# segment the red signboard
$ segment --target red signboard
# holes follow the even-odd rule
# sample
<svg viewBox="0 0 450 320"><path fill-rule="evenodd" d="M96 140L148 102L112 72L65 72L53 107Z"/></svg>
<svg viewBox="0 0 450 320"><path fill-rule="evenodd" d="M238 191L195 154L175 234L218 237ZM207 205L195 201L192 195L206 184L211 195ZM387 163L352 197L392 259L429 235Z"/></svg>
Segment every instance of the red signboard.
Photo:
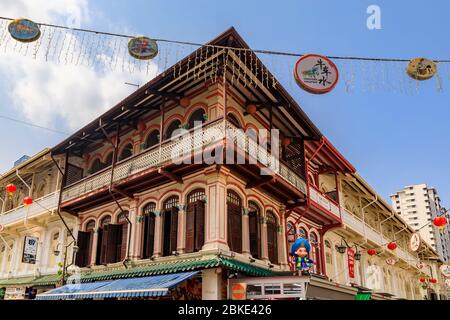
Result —
<svg viewBox="0 0 450 320"><path fill-rule="evenodd" d="M347 250L348 270L350 279L355 277L354 272L354 264L355 266L354 254L355 254L353 249L349 248Z"/></svg>

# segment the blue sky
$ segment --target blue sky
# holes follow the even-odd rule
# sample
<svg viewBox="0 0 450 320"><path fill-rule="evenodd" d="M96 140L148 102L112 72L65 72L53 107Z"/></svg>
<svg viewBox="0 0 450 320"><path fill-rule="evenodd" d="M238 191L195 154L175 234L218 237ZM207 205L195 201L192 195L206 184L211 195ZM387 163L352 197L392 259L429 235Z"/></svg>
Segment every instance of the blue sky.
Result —
<svg viewBox="0 0 450 320"><path fill-rule="evenodd" d="M450 2L434 0L430 6L424 6L423 1L336 0L304 1L186 1L90 1L66 0L74 5L81 5L88 18L82 20L82 27L118 32L144 34L152 37L199 42L206 42L233 25L252 48L340 56L390 57L407 59L424 56L433 59L450 59L450 46L447 21L450 10ZM425 81L413 95L385 90L366 92L357 89L347 93L344 80L331 93L324 95L309 94L292 84L289 66L280 59L280 64L273 62L275 75L286 81L286 87L320 129L357 169L362 176L385 198L398 189L409 184L424 183L437 188L445 205L450 206L450 171L448 166L450 155L450 67L442 71L443 92L437 92L435 80ZM65 136L0 119L3 133L0 137L0 171L8 170L14 160L25 154L32 154L61 140ZM0 85L0 115L7 115L27 121L33 120L29 113L25 115L8 94L17 79L6 76L0 65L0 74L3 80ZM381 10L381 30L370 30L366 28L367 6L377 4ZM45 125L65 131L73 132L62 112L61 118L54 119ZM68 14L62 8L54 9L47 17L41 12L38 18L61 19ZM67 92L67 104L59 108L77 108L71 104L73 92ZM9 14L17 12L11 0ZM123 94L131 93L132 89L124 87ZM105 97L97 101L111 103ZM32 6L30 1L17 1ZM41 3L44 8L51 1ZM45 69L45 62L37 62ZM401 71L402 66L392 72Z"/></svg>

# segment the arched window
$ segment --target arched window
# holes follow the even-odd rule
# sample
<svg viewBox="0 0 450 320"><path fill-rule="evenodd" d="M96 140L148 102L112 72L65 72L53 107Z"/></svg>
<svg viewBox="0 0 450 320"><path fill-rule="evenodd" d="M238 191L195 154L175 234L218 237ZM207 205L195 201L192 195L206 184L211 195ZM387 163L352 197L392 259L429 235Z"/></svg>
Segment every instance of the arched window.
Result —
<svg viewBox="0 0 450 320"><path fill-rule="evenodd" d="M59 240L60 235L59 232L55 232L51 235L50 239L49 254L48 266L49 268L53 268L57 267L57 256L55 253L56 249L57 250L59 251L59 255L64 254L62 251L63 251L63 246L58 246Z"/></svg>
<svg viewBox="0 0 450 320"><path fill-rule="evenodd" d="M230 113L227 114L228 120L230 122L235 126L238 128L242 128L242 125L238 119L238 118L235 114L230 112Z"/></svg>
<svg viewBox="0 0 450 320"><path fill-rule="evenodd" d="M249 201L249 229L250 251L251 255L255 258L260 259L261 257L261 223L260 225L261 212L259 207L254 201Z"/></svg>
<svg viewBox="0 0 450 320"><path fill-rule="evenodd" d="M296 229L294 225L290 222L287 223L287 228L286 230L288 234L287 238L288 240L288 247L290 253L291 248L297 237L296 233Z"/></svg>
<svg viewBox="0 0 450 320"><path fill-rule="evenodd" d="M91 220L86 224L85 231L78 231L77 244L79 248L76 258L76 265L79 267L85 267L90 265L91 263L92 252L94 243L93 244L94 239L95 225L95 220Z"/></svg>
<svg viewBox="0 0 450 320"><path fill-rule="evenodd" d="M197 124L197 126L203 124L205 121L205 111L201 108L193 112L189 118L188 122L189 126L189 128L194 128Z"/></svg>
<svg viewBox="0 0 450 320"><path fill-rule="evenodd" d="M113 157L113 153L112 151L107 155L104 165L106 167L108 167L112 165Z"/></svg>
<svg viewBox="0 0 450 320"><path fill-rule="evenodd" d="M330 241L329 240L325 240L324 242L325 252L325 257L326 275L330 278L334 278L334 269L333 265L334 265L333 259L332 246Z"/></svg>
<svg viewBox="0 0 450 320"><path fill-rule="evenodd" d="M12 263L13 253L15 249L14 247L14 243L12 242L10 242L6 248L5 250L6 258L6 264L5 273L8 274L12 271Z"/></svg>
<svg viewBox="0 0 450 320"><path fill-rule="evenodd" d="M239 195L235 192L231 190L228 190L227 195L227 222L228 224L227 229L228 243L230 250L235 252L242 253L242 201Z"/></svg>
<svg viewBox="0 0 450 320"><path fill-rule="evenodd" d="M120 161L128 158L132 156L133 154L133 146L130 142L129 144L126 144L124 148L122 150L118 158L118 161Z"/></svg>
<svg viewBox="0 0 450 320"><path fill-rule="evenodd" d="M196 189L189 193L187 197L186 222L186 246L185 251L187 253L200 251L204 243L204 232L205 210L205 191L202 189Z"/></svg>
<svg viewBox="0 0 450 320"><path fill-rule="evenodd" d="M156 209L156 205L153 201L144 206L143 210L144 220L144 228L143 247L143 251L142 255L144 259L149 258L153 256L154 248L155 224L155 220L156 216L155 213Z"/></svg>
<svg viewBox="0 0 450 320"><path fill-rule="evenodd" d="M118 223L121 227L119 229L119 233L117 239L117 250L116 261L121 261L125 259L127 255L128 243L128 232L129 226L127 218L129 216L129 212L128 211L124 211L119 214L118 219Z"/></svg>
<svg viewBox="0 0 450 320"><path fill-rule="evenodd" d="M163 256L167 256L172 254L173 252L177 250L177 241L178 219L178 208L179 200L178 196L172 196L165 201L163 205L164 210L163 215Z"/></svg>
<svg viewBox="0 0 450 320"><path fill-rule="evenodd" d="M103 164L100 159L95 159L97 160L94 160L89 171L92 175L93 174L103 169Z"/></svg>
<svg viewBox="0 0 450 320"><path fill-rule="evenodd" d="M320 243L318 242L318 238L316 234L312 232L310 232L309 239L311 247L310 256L312 260L313 258L314 263L313 270L314 273L319 274L321 270L320 269L321 262L320 255Z"/></svg>
<svg viewBox="0 0 450 320"><path fill-rule="evenodd" d="M278 229L277 220L274 213L272 211L268 211L267 214L267 238L268 254L269 260L273 263L278 263Z"/></svg>
<svg viewBox="0 0 450 320"><path fill-rule="evenodd" d="M0 274L3 273L3 261L7 258L7 254L6 245L2 245L0 248Z"/></svg>
<svg viewBox="0 0 450 320"><path fill-rule="evenodd" d="M97 265L106 263L106 239L104 241L104 232L107 227L111 222L111 216L107 215L100 221L99 227L97 231L98 240L97 241L97 250L96 263ZM106 233L105 236L106 237Z"/></svg>
<svg viewBox="0 0 450 320"><path fill-rule="evenodd" d="M160 135L158 130L156 129L152 131L151 131L147 137L146 140L145 145L145 149L147 149L159 144L160 140Z"/></svg>
<svg viewBox="0 0 450 320"><path fill-rule="evenodd" d="M170 123L166 129L165 135L164 136L165 140L171 139L173 135L173 134L176 130L180 128L181 124L180 120L176 119Z"/></svg>
<svg viewBox="0 0 450 320"><path fill-rule="evenodd" d="M307 231L302 227L300 227L298 231L298 235L300 239L301 238L308 239Z"/></svg>

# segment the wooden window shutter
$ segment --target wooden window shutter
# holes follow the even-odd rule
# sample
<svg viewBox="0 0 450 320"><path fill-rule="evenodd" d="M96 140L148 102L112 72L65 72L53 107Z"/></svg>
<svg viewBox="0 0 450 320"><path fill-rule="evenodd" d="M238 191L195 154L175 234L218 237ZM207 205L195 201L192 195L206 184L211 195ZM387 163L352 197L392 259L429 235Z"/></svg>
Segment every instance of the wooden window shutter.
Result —
<svg viewBox="0 0 450 320"><path fill-rule="evenodd" d="M232 203L227 203L228 227L228 238L230 250L238 253L242 253L242 220L241 211L242 207Z"/></svg>
<svg viewBox="0 0 450 320"><path fill-rule="evenodd" d="M94 235L94 231L90 230L92 231L89 231L88 246L87 246L88 248L86 258L86 266L92 265L91 264L92 255L93 249Z"/></svg>
<svg viewBox="0 0 450 320"><path fill-rule="evenodd" d="M144 235L145 233L144 242L144 258L148 258L152 256L153 255L154 247L155 222L155 215L152 213L147 214L149 215L145 215L144 222L145 223L144 228Z"/></svg>
<svg viewBox="0 0 450 320"><path fill-rule="evenodd" d="M170 225L170 254L172 254L172 252L177 250L177 241L178 221L178 213L177 215L178 210L176 207L172 207L170 213L171 224Z"/></svg>
<svg viewBox="0 0 450 320"><path fill-rule="evenodd" d="M108 224L104 226L102 231L101 246L100 264L104 264L108 263L107 260L107 245L109 233L109 224Z"/></svg>
<svg viewBox="0 0 450 320"><path fill-rule="evenodd" d="M77 244L79 248L79 250L76 256L76 260L75 264L79 267L85 267L88 263L87 259L88 253L90 236L90 232L88 232L78 231Z"/></svg>
<svg viewBox="0 0 450 320"><path fill-rule="evenodd" d="M268 250L269 260L274 263L278 263L277 244L277 231L276 224L271 222L270 221L267 225L267 238Z"/></svg>
<svg viewBox="0 0 450 320"><path fill-rule="evenodd" d="M255 258L260 258L261 237L260 226L258 219L259 218L257 212L253 211L249 213L249 231L250 245L250 249L251 255Z"/></svg>
<svg viewBox="0 0 450 320"><path fill-rule="evenodd" d="M127 254L128 240L128 227L129 227L128 223L125 223L121 225L121 233L119 241L120 251L120 256L119 254L120 260L124 260Z"/></svg>
<svg viewBox="0 0 450 320"><path fill-rule="evenodd" d="M195 204L196 209L195 216L195 251L200 251L202 248L204 244L205 233L204 229L205 213L205 202L202 200L198 200Z"/></svg>
<svg viewBox="0 0 450 320"><path fill-rule="evenodd" d="M185 251L186 253L190 253L194 252L195 237L196 221L196 203L189 203L187 207L186 214L186 242Z"/></svg>
<svg viewBox="0 0 450 320"><path fill-rule="evenodd" d="M103 237L106 249L105 250L105 263L112 263L117 262L117 249L119 241L119 237L121 236L121 225L113 224L109 224L105 226Z"/></svg>
<svg viewBox="0 0 450 320"><path fill-rule="evenodd" d="M99 228L97 231L97 245L96 243L97 248L96 259L95 264L98 265L103 264L102 256L103 252L103 228Z"/></svg>

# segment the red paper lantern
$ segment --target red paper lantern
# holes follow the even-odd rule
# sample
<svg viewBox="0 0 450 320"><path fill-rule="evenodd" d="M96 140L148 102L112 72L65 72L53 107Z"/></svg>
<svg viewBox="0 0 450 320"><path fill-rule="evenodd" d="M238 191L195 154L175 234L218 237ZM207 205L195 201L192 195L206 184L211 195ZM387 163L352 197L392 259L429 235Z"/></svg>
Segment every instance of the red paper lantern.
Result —
<svg viewBox="0 0 450 320"><path fill-rule="evenodd" d="M433 220L433 223L437 228L442 229L446 226L447 222L447 219L445 217L441 216L437 217Z"/></svg>
<svg viewBox="0 0 450 320"><path fill-rule="evenodd" d="M188 97L184 97L180 99L179 103L182 107L186 108L190 106L191 102L191 101Z"/></svg>
<svg viewBox="0 0 450 320"><path fill-rule="evenodd" d="M390 242L389 244L388 242L387 248L390 250L395 250L397 248L397 244L394 242Z"/></svg>
<svg viewBox="0 0 450 320"><path fill-rule="evenodd" d="M436 284L437 283L437 279L433 278L429 279L429 282L433 284Z"/></svg>
<svg viewBox="0 0 450 320"><path fill-rule="evenodd" d="M372 256L376 254L376 250L374 249L370 249L368 250L367 251L368 255Z"/></svg>
<svg viewBox="0 0 450 320"><path fill-rule="evenodd" d="M24 205L31 205L33 203L33 199L30 197L25 197L23 200Z"/></svg>
<svg viewBox="0 0 450 320"><path fill-rule="evenodd" d="M248 105L247 106L246 111L250 114L252 115L256 113L257 109L257 106L254 104L250 104Z"/></svg>
<svg viewBox="0 0 450 320"><path fill-rule="evenodd" d="M6 187L6 191L7 193L12 195L12 194L16 192L17 189L15 185L13 184L8 184Z"/></svg>
<svg viewBox="0 0 450 320"><path fill-rule="evenodd" d="M422 277L418 280L422 283L425 283L426 279Z"/></svg>
<svg viewBox="0 0 450 320"><path fill-rule="evenodd" d="M291 138L287 137L284 137L282 140L282 146L285 147L286 147L290 145L292 141Z"/></svg>

